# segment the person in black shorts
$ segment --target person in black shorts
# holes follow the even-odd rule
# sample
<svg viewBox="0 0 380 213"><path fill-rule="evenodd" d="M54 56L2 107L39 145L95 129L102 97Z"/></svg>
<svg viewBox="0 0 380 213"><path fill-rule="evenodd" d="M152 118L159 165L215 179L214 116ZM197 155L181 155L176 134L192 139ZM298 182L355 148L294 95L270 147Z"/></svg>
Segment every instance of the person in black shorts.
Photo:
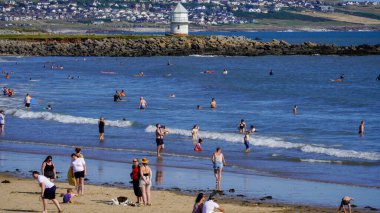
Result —
<svg viewBox="0 0 380 213"><path fill-rule="evenodd" d="M355 199L352 199L354 198L348 196L344 196L341 201L341 203L339 207L338 212L342 212L341 211L342 208L345 213L346 213L346 209L344 207L345 205L349 207L348 208L349 213L351 213L351 206L350 201Z"/></svg>
<svg viewBox="0 0 380 213"><path fill-rule="evenodd" d="M164 142L163 140L164 136L168 133L168 129L167 131L164 126L161 126L158 122L156 125L156 133L155 131L156 136L157 152L157 157L160 157L160 153L163 148L164 150Z"/></svg>
<svg viewBox="0 0 380 213"><path fill-rule="evenodd" d="M57 199L55 199L56 186L47 178L36 171L33 171L32 174L33 178L37 180L41 188L41 195L40 195L42 199L44 211L43 210L44 213L47 212L47 200L52 200L52 201L55 205L60 213L62 210Z"/></svg>
<svg viewBox="0 0 380 213"><path fill-rule="evenodd" d="M104 133L105 125L105 121L103 117L100 117L98 124L100 137L99 138L100 141L103 141L104 139Z"/></svg>

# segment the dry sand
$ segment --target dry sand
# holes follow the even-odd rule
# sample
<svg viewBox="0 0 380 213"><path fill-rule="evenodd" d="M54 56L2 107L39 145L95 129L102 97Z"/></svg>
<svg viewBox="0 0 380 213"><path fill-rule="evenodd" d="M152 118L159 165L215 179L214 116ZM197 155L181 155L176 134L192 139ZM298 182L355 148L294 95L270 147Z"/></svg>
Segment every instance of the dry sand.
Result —
<svg viewBox="0 0 380 213"><path fill-rule="evenodd" d="M82 213L93 212L137 212L141 213L148 212L174 212L178 213L185 212L191 212L195 197L168 191L152 191L152 206L139 207L125 206L116 206L108 204L112 199L121 196L125 196L135 201L135 197L132 189L128 189L93 185L86 185L85 190L85 196L73 197L73 204L60 204L65 212L78 212ZM0 201L0 212L42 212L42 203L39 199L40 188L35 180L16 177L4 173L0 173L0 182L8 179L11 183L0 183L0 194L3 195ZM277 204L260 204L248 201L236 200L227 200L223 199L218 201L221 206L225 208L225 212L236 212L240 213L257 212L337 212L333 209L316 208L304 206L296 206ZM65 192L67 188L74 188L66 183L57 182L56 184L58 188L56 196L59 201L62 202L61 194ZM49 200L48 212L57 212L56 208Z"/></svg>

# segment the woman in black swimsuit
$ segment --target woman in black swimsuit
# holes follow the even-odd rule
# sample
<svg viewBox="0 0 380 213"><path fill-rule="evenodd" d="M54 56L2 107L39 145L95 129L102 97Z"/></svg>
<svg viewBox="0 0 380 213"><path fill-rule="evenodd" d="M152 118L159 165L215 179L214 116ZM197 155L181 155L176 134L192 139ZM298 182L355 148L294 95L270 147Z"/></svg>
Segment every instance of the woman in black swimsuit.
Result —
<svg viewBox="0 0 380 213"><path fill-rule="evenodd" d="M98 124L100 137L99 136L100 141L103 141L104 139L104 132L105 122L103 117L100 117Z"/></svg>
<svg viewBox="0 0 380 213"><path fill-rule="evenodd" d="M42 176L43 175L48 178L49 178L52 183L56 177L56 172L54 164L52 162L52 156L48 155L42 164L41 169Z"/></svg>

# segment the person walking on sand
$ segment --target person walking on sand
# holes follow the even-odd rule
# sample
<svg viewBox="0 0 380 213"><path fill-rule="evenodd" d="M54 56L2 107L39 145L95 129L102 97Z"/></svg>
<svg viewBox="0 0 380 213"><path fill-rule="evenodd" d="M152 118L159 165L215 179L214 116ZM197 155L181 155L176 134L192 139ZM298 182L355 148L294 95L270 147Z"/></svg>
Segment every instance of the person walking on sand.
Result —
<svg viewBox="0 0 380 213"><path fill-rule="evenodd" d="M42 164L41 167L41 174L48 178L53 183L56 178L56 170L54 165L52 161L52 156L48 155Z"/></svg>
<svg viewBox="0 0 380 213"><path fill-rule="evenodd" d="M84 160L84 158L78 158L78 157L74 152L71 156L72 160L71 167L73 172L72 176L75 177L76 182L76 186L77 194L79 195L83 195L84 193L84 178L86 175L86 164Z"/></svg>
<svg viewBox="0 0 380 213"><path fill-rule="evenodd" d="M216 200L214 196L212 195L210 195L208 199L208 201L207 201L203 204L203 208L202 213L212 213L216 211L214 211L216 208L217 212L224 212L224 208L223 208L218 204L215 202Z"/></svg>
<svg viewBox="0 0 380 213"><path fill-rule="evenodd" d="M198 135L199 129L199 125L195 124L197 125L194 125L191 132L192 136L192 141L195 142L197 141L199 137Z"/></svg>
<svg viewBox="0 0 380 213"><path fill-rule="evenodd" d="M361 135L359 136L364 136L364 120L361 120L361 122L359 128L359 132L357 132Z"/></svg>
<svg viewBox="0 0 380 213"><path fill-rule="evenodd" d="M246 127L246 123L245 123L244 119L241 119L240 123L239 124L239 133L241 133L241 134L245 132Z"/></svg>
<svg viewBox="0 0 380 213"><path fill-rule="evenodd" d="M140 187L142 192L143 202L144 205L151 206L150 199L150 193L152 182L151 183L152 177L152 173L151 169L148 165L149 161L147 158L144 158L141 160L142 166L140 169Z"/></svg>
<svg viewBox="0 0 380 213"><path fill-rule="evenodd" d="M215 98L212 98L210 104L211 109L216 109L217 105Z"/></svg>
<svg viewBox="0 0 380 213"><path fill-rule="evenodd" d="M24 99L25 105L26 108L30 108L31 102L31 96L28 94L26 94L25 101Z"/></svg>
<svg viewBox="0 0 380 213"><path fill-rule="evenodd" d="M204 193L199 193L197 196L196 201L195 199L195 204L194 204L192 213L202 213L203 209L203 207L206 197Z"/></svg>
<svg viewBox="0 0 380 213"><path fill-rule="evenodd" d="M98 120L99 135L100 133L99 139L100 141L104 141L105 121L103 117L100 117L99 122Z"/></svg>
<svg viewBox="0 0 380 213"><path fill-rule="evenodd" d="M139 108L141 110L142 110L146 109L147 105L147 104L146 100L142 97L140 97Z"/></svg>
<svg viewBox="0 0 380 213"><path fill-rule="evenodd" d="M156 137L157 153L157 157L161 157L160 156L161 151L164 149L164 142L163 140L164 136L169 132L165 129L164 125L162 128L161 126L158 122L156 125L156 129L155 133Z"/></svg>
<svg viewBox="0 0 380 213"><path fill-rule="evenodd" d="M39 174L39 172L35 171L33 171L32 174L33 178L37 180L40 186L41 190L41 195L43 205L43 209L44 209L42 213L47 213L47 200L52 200L52 201L55 205L60 213L61 212L63 211L57 199L55 199L56 186L47 178L44 176Z"/></svg>
<svg viewBox="0 0 380 213"><path fill-rule="evenodd" d="M3 134L4 133L5 121L5 114L4 110L0 110L0 134Z"/></svg>
<svg viewBox="0 0 380 213"><path fill-rule="evenodd" d="M341 212L342 208L344 212L345 213L346 213L346 210L344 206L347 205L348 207L348 209L349 213L351 213L351 203L350 205L351 200L355 200L353 198L348 196L344 196L341 201L338 211L339 212Z"/></svg>
<svg viewBox="0 0 380 213"><path fill-rule="evenodd" d="M249 146L250 132L248 131L245 132L244 140L244 144L246 149L245 148L245 152L249 152L250 150Z"/></svg>
<svg viewBox="0 0 380 213"><path fill-rule="evenodd" d="M218 147L216 148L216 152L214 152L211 159L213 164L214 174L216 181L216 190L220 191L221 189L221 184L222 172L223 166L227 165L226 164L225 161L224 156L221 151L221 149L222 148Z"/></svg>
<svg viewBox="0 0 380 213"><path fill-rule="evenodd" d="M138 204L142 203L142 192L140 186L139 186L141 174L140 173L140 166L137 158L135 158L134 160L133 158L132 171L130 174L130 178L131 176L134 192L134 193L137 199L136 203Z"/></svg>

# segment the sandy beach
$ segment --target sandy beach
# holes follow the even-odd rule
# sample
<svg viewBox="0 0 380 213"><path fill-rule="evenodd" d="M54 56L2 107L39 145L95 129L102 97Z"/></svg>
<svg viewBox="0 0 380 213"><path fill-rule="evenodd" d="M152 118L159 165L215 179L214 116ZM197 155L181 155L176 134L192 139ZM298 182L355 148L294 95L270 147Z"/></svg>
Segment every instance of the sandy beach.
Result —
<svg viewBox="0 0 380 213"><path fill-rule="evenodd" d="M65 212L143 212L191 212L195 197L187 195L180 194L176 192L155 190L152 191L152 206L139 207L110 205L111 199L120 196L125 196L135 201L135 197L132 189L119 188L113 187L90 185L86 185L86 191L85 196L75 197L72 204L60 204ZM0 178L1 182L7 180L11 183L1 183L0 193L6 195L0 201L0 212L42 212L42 205L39 199L39 187L36 181L29 179L12 176L7 173L1 173ZM277 204L257 203L246 200L231 200L219 198L217 202L225 208L225 212L241 212L239 213L250 212L335 212L335 209L321 208L317 208L305 206L296 206ZM57 199L62 203L62 194L66 192L67 188L74 188L66 183L56 182L58 188L56 194ZM48 212L57 212L55 206L49 202Z"/></svg>

